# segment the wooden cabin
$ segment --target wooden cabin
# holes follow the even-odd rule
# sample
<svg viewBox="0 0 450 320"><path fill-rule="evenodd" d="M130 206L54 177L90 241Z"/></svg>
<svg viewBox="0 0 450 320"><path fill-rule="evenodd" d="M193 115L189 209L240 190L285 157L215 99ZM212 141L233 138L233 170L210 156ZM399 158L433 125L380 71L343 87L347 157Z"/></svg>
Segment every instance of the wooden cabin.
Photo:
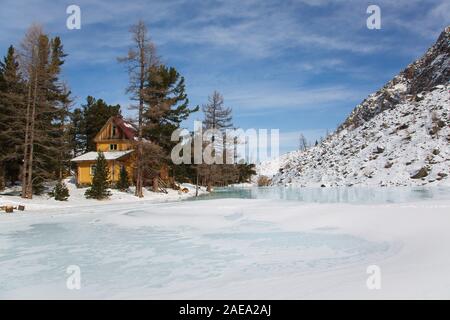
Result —
<svg viewBox="0 0 450 320"><path fill-rule="evenodd" d="M114 116L109 119L94 139L96 146L96 151L89 152L74 158L71 161L76 163L77 167L76 172L76 179L77 185L81 186L90 185L94 174L96 160L98 155L98 151L102 151L108 163L110 175L108 180L112 183L118 182L121 168L125 167L131 180L134 175L135 163L134 149L137 133L136 128L130 123L126 121L120 116Z"/></svg>

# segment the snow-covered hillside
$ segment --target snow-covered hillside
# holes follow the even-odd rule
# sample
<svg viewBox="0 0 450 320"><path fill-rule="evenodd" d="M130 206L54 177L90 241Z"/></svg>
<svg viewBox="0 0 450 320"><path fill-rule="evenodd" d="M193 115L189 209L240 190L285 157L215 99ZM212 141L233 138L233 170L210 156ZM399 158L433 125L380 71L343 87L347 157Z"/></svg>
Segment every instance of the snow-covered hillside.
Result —
<svg viewBox="0 0 450 320"><path fill-rule="evenodd" d="M419 59L409 65L401 72L379 90L371 95L355 108L339 129L358 127L382 112L389 109L394 109L396 105L418 95L418 100L423 93L432 90L435 86L448 83L450 78L450 25L441 34L434 45L428 49L426 53Z"/></svg>
<svg viewBox="0 0 450 320"><path fill-rule="evenodd" d="M282 157L277 174L273 171L278 162L266 163L258 169L258 173L273 176L272 184L293 184L303 186L349 186L357 184L388 186L386 185L416 185L449 183L450 153L450 27L447 27L436 42L423 57L410 65L380 90L370 96L354 109L352 113L333 135L329 136L323 143L304 152L292 152ZM272 168L270 172L263 168Z"/></svg>
<svg viewBox="0 0 450 320"><path fill-rule="evenodd" d="M280 168L285 166L292 158L297 156L297 152L290 152L283 155L276 159L272 159L264 161L257 165L255 170L257 175L255 176L264 176L271 177L277 174L278 173Z"/></svg>

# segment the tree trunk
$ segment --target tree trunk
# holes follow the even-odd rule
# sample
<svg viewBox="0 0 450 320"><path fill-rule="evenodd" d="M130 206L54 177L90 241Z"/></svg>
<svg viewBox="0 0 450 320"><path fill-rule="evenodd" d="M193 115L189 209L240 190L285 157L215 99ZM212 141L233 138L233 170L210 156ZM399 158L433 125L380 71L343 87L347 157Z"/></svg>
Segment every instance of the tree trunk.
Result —
<svg viewBox="0 0 450 320"><path fill-rule="evenodd" d="M143 125L144 97L145 71L145 58L144 39L138 39L139 51L140 56L139 59L140 68L139 81L139 100L138 123L138 157L137 161L138 165L137 172L137 177L136 194L139 198L143 198L143 167L142 163L143 153L142 147Z"/></svg>
<svg viewBox="0 0 450 320"><path fill-rule="evenodd" d="M196 192L195 196L198 197L199 183L199 175L198 166L196 169Z"/></svg>
<svg viewBox="0 0 450 320"><path fill-rule="evenodd" d="M135 195L136 196L142 199L143 195L143 186L142 167L142 140L138 142L137 163L136 186Z"/></svg>
<svg viewBox="0 0 450 320"><path fill-rule="evenodd" d="M5 186L5 173L4 166L2 165L0 165L0 190L4 190Z"/></svg>
<svg viewBox="0 0 450 320"><path fill-rule="evenodd" d="M28 160L29 138L29 131L30 115L31 97L32 85L31 80L28 86L27 106L25 124L25 129L24 152L24 158L22 168L22 186L21 197L23 198L27 198L26 191L27 193L27 178Z"/></svg>
<svg viewBox="0 0 450 320"><path fill-rule="evenodd" d="M153 178L153 182L152 191L154 192L158 192L159 186L158 180L158 176L157 176Z"/></svg>
<svg viewBox="0 0 450 320"><path fill-rule="evenodd" d="M34 147L35 125L36 112L37 94L38 78L36 73L35 77L33 93L33 102L31 110L31 119L29 133L30 134L29 141L29 156L27 172L28 176L27 175L26 192L26 198L32 199L33 189L33 169Z"/></svg>

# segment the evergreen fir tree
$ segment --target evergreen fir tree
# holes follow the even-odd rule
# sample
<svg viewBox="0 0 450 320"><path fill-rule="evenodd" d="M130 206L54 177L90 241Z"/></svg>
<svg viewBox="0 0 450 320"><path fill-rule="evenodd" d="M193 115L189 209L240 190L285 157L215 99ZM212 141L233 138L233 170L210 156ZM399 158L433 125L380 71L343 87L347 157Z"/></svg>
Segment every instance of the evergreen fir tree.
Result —
<svg viewBox="0 0 450 320"><path fill-rule="evenodd" d="M238 176L238 181L236 182L241 183L250 182L252 176L257 174L255 169L255 165L253 164L248 164L244 163L242 164L237 164Z"/></svg>
<svg viewBox="0 0 450 320"><path fill-rule="evenodd" d="M120 105L109 105L101 99L96 99L88 95L87 100L87 104L83 108L83 117L86 140L86 152L91 151L96 151L96 146L94 140L95 137L110 117L120 115Z"/></svg>
<svg viewBox="0 0 450 320"><path fill-rule="evenodd" d="M115 187L121 191L127 191L130 186L128 174L127 170L126 170L125 166L122 166L120 170L119 179Z"/></svg>
<svg viewBox="0 0 450 320"><path fill-rule="evenodd" d="M69 197L69 191L66 185L63 181L59 180L58 182L51 193L51 196L55 198L55 200L60 201L67 201L67 200Z"/></svg>
<svg viewBox="0 0 450 320"><path fill-rule="evenodd" d="M157 65L152 65L148 71L144 89L145 91L144 99L145 105L143 117L143 137L154 142L158 145L150 146L144 146L143 163L143 180L148 183L151 179L151 185L156 186L159 172L162 166L166 165L172 173L175 173L175 165L170 168L171 164L169 154L176 143L171 140L171 136L174 130L180 128L180 123L188 118L191 113L198 111L199 107L189 108L189 101L186 95L184 77L181 76L175 68L159 64Z"/></svg>
<svg viewBox="0 0 450 320"><path fill-rule="evenodd" d="M71 146L75 155L78 155L87 152L96 150L96 145L94 141L95 137L110 117L120 115L120 105L109 105L102 99L96 99L89 95L86 100L86 104L81 107L83 108L76 108L71 115L72 126L70 134L71 138Z"/></svg>
<svg viewBox="0 0 450 320"><path fill-rule="evenodd" d="M93 179L91 187L86 190L85 194L86 198L91 198L99 200L103 199L108 198L111 194L109 190L109 171L107 163L103 153L99 152L95 166L95 170Z"/></svg>
<svg viewBox="0 0 450 320"><path fill-rule="evenodd" d="M23 97L24 91L24 84L22 79L22 75L19 70L19 64L14 47L10 46L3 61L0 61L0 190L4 187L7 181L14 182L18 179L21 161L21 152L20 147L23 142L23 116L24 101Z"/></svg>
<svg viewBox="0 0 450 320"><path fill-rule="evenodd" d="M175 68L162 65L150 67L145 88L145 103L149 106L145 109L144 116L144 137L152 141L158 141L158 145L168 152L169 154L174 145L170 138L173 131L179 128L181 122L187 119L191 113L198 111L200 107L189 108L189 102L185 90L185 81Z"/></svg>

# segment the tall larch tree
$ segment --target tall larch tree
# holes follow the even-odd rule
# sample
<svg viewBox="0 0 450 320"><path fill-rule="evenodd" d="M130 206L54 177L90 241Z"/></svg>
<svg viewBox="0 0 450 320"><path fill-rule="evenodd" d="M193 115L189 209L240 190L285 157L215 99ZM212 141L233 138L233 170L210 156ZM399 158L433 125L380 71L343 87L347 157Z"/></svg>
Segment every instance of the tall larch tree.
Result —
<svg viewBox="0 0 450 320"><path fill-rule="evenodd" d="M127 56L118 58L118 61L126 64L129 76L129 84L127 91L131 96L131 98L138 103L134 108L137 109L137 122L138 130L136 176L136 184L135 195L139 197L143 197L143 124L145 108L145 83L149 77L148 74L152 66L159 65L159 60L156 54L156 49L154 44L150 39L147 27L143 21L139 21L129 29L132 36L132 45L129 49Z"/></svg>
<svg viewBox="0 0 450 320"><path fill-rule="evenodd" d="M205 130L211 129L218 130L222 136L221 142L222 141L225 130L233 127L232 118L232 108L224 106L224 97L217 91L214 91L211 96L208 97L208 103L202 106L202 110L204 114L203 126ZM232 173L234 166L223 164L219 165L215 164L201 164L198 168L202 177L206 179L207 189L211 191L212 185L216 182L220 181L224 184L229 178L224 179L225 175ZM216 152L222 152L222 156L225 158L226 149L224 151L224 144L220 145L216 142L216 137L213 135L211 139L213 147L212 153L214 158Z"/></svg>
<svg viewBox="0 0 450 320"><path fill-rule="evenodd" d="M62 136L61 130L64 130L64 126L58 125L58 120L67 117L65 107L69 100L69 93L60 82L59 78L65 55L61 41L59 37L51 39L44 33L41 27L34 25L28 31L22 43L21 59L27 87L24 136L23 153L24 157L22 173L22 197L31 199L34 192L39 192L44 181L55 178L59 170L54 169L59 167L57 162L62 148L66 148L66 144L62 143L62 139L54 139L58 136Z"/></svg>

